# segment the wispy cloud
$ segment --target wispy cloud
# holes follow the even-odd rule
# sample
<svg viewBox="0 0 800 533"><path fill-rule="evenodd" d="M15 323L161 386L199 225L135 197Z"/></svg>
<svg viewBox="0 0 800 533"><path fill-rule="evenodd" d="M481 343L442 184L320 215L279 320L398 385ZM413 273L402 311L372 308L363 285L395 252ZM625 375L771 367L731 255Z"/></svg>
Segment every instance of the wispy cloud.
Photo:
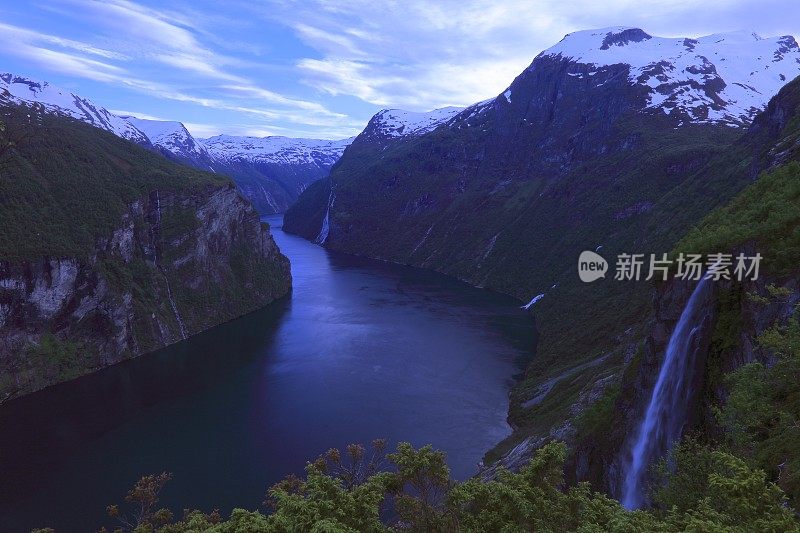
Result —
<svg viewBox="0 0 800 533"><path fill-rule="evenodd" d="M300 39L320 53L321 57L305 57L296 62L305 83L333 95L352 95L379 106L397 106L420 110L452 104L465 105L498 94L541 51L574 30L620 25L639 26L661 35L697 35L740 28L758 22L760 31L766 34L800 33L800 5L791 0L652 0L645 2L634 0L580 0L569 2L558 0L460 0L384 2L361 0L333 3L322 0L310 0L302 2L272 2L272 10L254 10L294 28Z"/></svg>
<svg viewBox="0 0 800 533"><path fill-rule="evenodd" d="M44 32L0 22L0 35L17 44L3 52L26 59L48 70L130 89L157 98L185 103L229 113L249 116L254 122L248 129L300 131L317 129L344 137L356 133L363 123L352 119L346 114L334 112L321 103L285 95L262 86L260 82L247 75L248 62L219 52L201 42L200 36L210 34L197 26L197 18L143 6L128 0L65 0L49 7L61 16L83 22L90 28L81 40L70 39ZM153 68L158 63L163 68Z"/></svg>
<svg viewBox="0 0 800 533"><path fill-rule="evenodd" d="M174 116L176 107L205 136L217 121L218 133L245 132L344 138L358 132L372 113L384 106L423 110L450 105L466 105L500 94L537 54L574 30L620 25L638 26L659 36L695 36L745 27L766 35L800 34L800 3L792 0L609 0L599 3L594 0L436 0L352 0L333 2L326 0L183 0L167 3L150 0L39 0L24 10L1 8L0 39L8 44L0 49L0 56L18 59L17 64L84 81L79 87L112 87L124 90L112 93L112 107L139 107L156 115Z"/></svg>

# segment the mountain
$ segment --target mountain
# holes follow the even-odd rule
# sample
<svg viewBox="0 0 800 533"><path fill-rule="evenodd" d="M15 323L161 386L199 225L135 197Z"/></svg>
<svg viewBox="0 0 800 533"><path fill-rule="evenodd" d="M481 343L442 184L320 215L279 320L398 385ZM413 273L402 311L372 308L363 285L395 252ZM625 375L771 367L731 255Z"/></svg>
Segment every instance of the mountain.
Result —
<svg viewBox="0 0 800 533"><path fill-rule="evenodd" d="M151 144L161 151L166 157L190 164L202 170L213 170L213 168L200 168L204 161L209 161L209 156L205 148L199 143L194 138L181 122L143 119L132 116L122 116L120 117L143 133Z"/></svg>
<svg viewBox="0 0 800 533"><path fill-rule="evenodd" d="M72 117L158 152L173 161L200 169L230 175L262 215L284 212L311 183L326 176L352 139L344 139L335 141L274 136L261 138L222 135L208 139L195 139L181 122L143 119L128 115L117 115L86 99L46 83L6 73L0 75L0 103L41 103L46 111Z"/></svg>
<svg viewBox="0 0 800 533"><path fill-rule="evenodd" d="M6 103L0 106L0 198L0 385L0 402L157 349L261 307L286 294L291 286L289 263L276 247L268 228L229 178L172 163L144 148L90 125L40 108Z"/></svg>
<svg viewBox="0 0 800 533"><path fill-rule="evenodd" d="M754 33L738 32L711 35L695 39L654 37L637 28L616 28L576 32L568 35L558 44L544 52L543 56L565 58L575 63L588 66L585 71L568 73L574 77L595 76L601 70L619 64L628 65L628 79L630 83L646 87L647 109L659 110L691 122L723 123L733 126L747 125L784 84L797 76L800 62L800 49L794 37L763 38Z"/></svg>
<svg viewBox="0 0 800 533"><path fill-rule="evenodd" d="M106 109L97 105L90 101L66 90L55 87L46 82L40 82L8 73L1 73L0 78L0 103L39 103L49 112L66 115L112 133L118 136L145 146L150 146L150 141L146 135L126 120L111 113Z"/></svg>
<svg viewBox="0 0 800 533"><path fill-rule="evenodd" d="M441 124L445 123L461 112L465 108L453 107L446 107L427 112L414 112L396 109L386 109L379 112L372 118L360 136L379 142L393 140L404 137L421 135L432 131Z"/></svg>
<svg viewBox="0 0 800 533"><path fill-rule="evenodd" d="M327 176L352 139L334 140L303 139L272 136L262 138L222 135L199 140L209 157L194 166L207 164L216 171L230 175L236 180L240 188L253 203L257 210L263 214L284 212L310 184Z"/></svg>
<svg viewBox="0 0 800 533"><path fill-rule="evenodd" d="M665 253L705 214L729 200L772 164L772 152L782 133L754 118L781 86L800 75L800 53L793 37L763 39L739 32L693 39L662 39L634 27L575 32L541 54L498 97L470 106L428 132L391 139L365 131L358 135L326 179L310 186L286 214L283 229L323 242L333 249L441 271L480 286L511 294L532 305L540 334L537 355L512 393L510 415L515 434L487 456L487 461L524 455L543 437L563 438L575 429L570 421L610 389L638 348L629 348L652 304L650 284L606 279L589 284L578 280L576 261L583 250L599 250L613 267L616 254Z"/></svg>
<svg viewBox="0 0 800 533"><path fill-rule="evenodd" d="M463 108L447 107L427 112L413 112L396 109L385 109L375 114L370 120L363 131L355 138L350 141L348 161L359 161L377 157L382 150L394 144L419 137L434 130L440 126L447 123L464 110ZM324 222L329 211L328 205L334 198L329 180L321 179L307 187L292 208L288 211L285 221L289 226L287 231L294 232L312 240L318 239L323 233Z"/></svg>

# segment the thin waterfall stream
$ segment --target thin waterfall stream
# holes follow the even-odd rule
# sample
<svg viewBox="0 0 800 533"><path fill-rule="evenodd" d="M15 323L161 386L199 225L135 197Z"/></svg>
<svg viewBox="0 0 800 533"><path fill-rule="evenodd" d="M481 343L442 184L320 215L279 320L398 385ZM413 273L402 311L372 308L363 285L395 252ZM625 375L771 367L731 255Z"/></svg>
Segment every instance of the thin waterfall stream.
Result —
<svg viewBox="0 0 800 533"><path fill-rule="evenodd" d="M325 215L322 224L320 231L314 242L321 245L324 244L327 239L329 234L330 222L330 212L335 199L335 195L332 184Z"/></svg>
<svg viewBox="0 0 800 533"><path fill-rule="evenodd" d="M154 263L164 277L167 294L172 310L178 324L181 337L181 339L187 339L187 332L186 328L173 297L168 277L166 272L160 264L158 260L158 253L154 253ZM162 216L161 213L160 196L159 191L156 189L156 202L157 224L160 232Z"/></svg>

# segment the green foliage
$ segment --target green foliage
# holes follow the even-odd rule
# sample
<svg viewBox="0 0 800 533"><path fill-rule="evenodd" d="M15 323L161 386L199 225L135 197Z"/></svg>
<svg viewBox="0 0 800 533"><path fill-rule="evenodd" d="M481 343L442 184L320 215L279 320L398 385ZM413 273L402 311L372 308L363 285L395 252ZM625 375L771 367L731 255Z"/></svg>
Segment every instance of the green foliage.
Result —
<svg viewBox="0 0 800 533"><path fill-rule="evenodd" d="M371 532L385 530L379 516L380 504L384 500L389 476L385 474L375 475L369 478L363 483L347 489L339 479L324 474L313 464L308 466L306 480L301 482L278 484L270 490L270 496L274 502L275 512L268 517L269 531Z"/></svg>
<svg viewBox="0 0 800 533"><path fill-rule="evenodd" d="M769 303L769 299L765 297L760 295L756 292L748 292L746 295L747 299L752 302L761 305L766 305Z"/></svg>
<svg viewBox="0 0 800 533"><path fill-rule="evenodd" d="M654 493L654 500L666 513L667 521L677 524L706 523L710 530L737 531L795 531L799 526L792 511L785 506L785 497L779 487L768 481L764 471L750 466L743 460L727 452L702 445L696 441L690 439L673 449L670 460L673 472L663 460L660 466L661 484Z"/></svg>
<svg viewBox="0 0 800 533"><path fill-rule="evenodd" d="M782 300L786 300L790 296L792 292L789 288L785 287L778 287L774 284L768 284L766 288L770 296L775 299Z"/></svg>
<svg viewBox="0 0 800 533"><path fill-rule="evenodd" d="M87 368L91 368L97 364L95 354L77 342L62 339L51 333L46 333L30 344L24 349L0 359L0 403L20 390L34 390L53 382L71 379L86 372Z"/></svg>
<svg viewBox="0 0 800 533"><path fill-rule="evenodd" d="M615 406L621 392L621 387L618 383L609 387L604 391L602 396L579 415L575 422L576 427L580 435L593 435L607 430L613 421Z"/></svg>
<svg viewBox="0 0 800 533"><path fill-rule="evenodd" d="M64 257L82 257L89 253L97 238L105 235L119 224L121 215L130 203L152 191L188 191L230 183L227 178L172 163L160 156L112 134L68 118L47 114L34 107L4 105L0 108L6 127L0 134L0 142L7 148L0 151L0 229L0 260L19 261L47 256ZM173 220L169 228L186 226L187 220Z"/></svg>
<svg viewBox="0 0 800 533"><path fill-rule="evenodd" d="M725 430L728 443L733 450L770 474L787 493L795 506L800 505L800 455L797 444L800 440L800 323L795 315L784 325L777 324L762 334L758 340L761 346L771 351L777 358L775 364L769 367L759 362L753 362L737 369L726 377L730 392L726 403L718 411L718 419Z"/></svg>
<svg viewBox="0 0 800 533"><path fill-rule="evenodd" d="M764 257L762 263L769 271L779 274L787 273L796 267L800 260L800 163L792 162L763 175L724 207L710 214L677 245L676 251L690 253L711 253L735 250L753 242Z"/></svg>
<svg viewBox="0 0 800 533"><path fill-rule="evenodd" d="M422 532L516 532L541 531L622 532L643 531L666 532L689 531L707 532L798 531L798 523L791 509L786 507L781 489L766 480L764 472L727 453L688 441L675 449L673 472L663 467L662 488L657 495L659 510L626 511L617 501L593 490L585 483L570 487L564 483L564 464L568 448L562 443L552 442L543 446L517 474L501 469L493 480L474 478L459 484L450 479L443 454L428 446L417 449L402 442L395 453L388 454L389 469L372 471L383 459L383 444L373 445L372 454L359 445L350 445L345 454L333 449L306 468L305 480L291 476L269 489L268 501L273 513L235 509L226 521L216 512L185 511L182 519L174 522L168 510L157 509L158 494L168 478L166 474L142 478L126 500L136 509L132 519L123 519L123 530L166 533L301 532L342 533L399 531ZM120 508L109 506L111 516L121 517ZM353 473L373 471L363 478ZM394 505L382 514L385 506Z"/></svg>
<svg viewBox="0 0 800 533"><path fill-rule="evenodd" d="M108 516L120 522L120 527L115 528L114 532L126 532L145 533L154 531L171 522L173 518L172 512L164 508L157 508L160 493L168 481L172 479L172 474L165 472L157 475L149 475L142 477L126 495L125 500L132 508L131 515L124 515L118 505L108 505L107 510ZM105 532L106 528L102 528L101 532Z"/></svg>
<svg viewBox="0 0 800 533"><path fill-rule="evenodd" d="M44 367L57 374L60 379L70 379L81 373L83 361L81 348L78 344L65 340L61 340L51 334L44 334L38 343L29 347L26 356L32 365Z"/></svg>

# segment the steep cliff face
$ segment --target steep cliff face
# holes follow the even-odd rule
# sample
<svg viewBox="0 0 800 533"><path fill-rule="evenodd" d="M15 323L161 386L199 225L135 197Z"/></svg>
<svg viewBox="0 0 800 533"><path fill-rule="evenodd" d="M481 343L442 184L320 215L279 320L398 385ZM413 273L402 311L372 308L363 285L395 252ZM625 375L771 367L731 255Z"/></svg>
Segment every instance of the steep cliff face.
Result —
<svg viewBox="0 0 800 533"><path fill-rule="evenodd" d="M576 430L570 435L575 439L570 469L575 481L590 481L598 488L612 495L621 496L622 484L633 446L664 360L670 338L698 282L671 280L653 292L652 314L642 324L641 333L630 340L625 349L625 370L613 378L614 395L609 416L590 429L578 421ZM711 283L710 288L697 303L696 320L693 326L686 360L691 362L691 368L681 368L682 377L688 383L687 414L683 432L689 432L702 425L709 352L719 312L718 303L721 284Z"/></svg>
<svg viewBox="0 0 800 533"><path fill-rule="evenodd" d="M10 130L29 127L40 133L37 138L5 154L3 190L23 207L0 206L0 215L12 235L6 235L0 265L0 400L22 394L146 353L256 309L288 293L291 283L288 260L280 253L266 225L230 181L175 166L126 142L96 134L90 127L52 119L43 126L9 122ZM60 139L68 145L66 159L53 167L54 175L39 157L40 150L48 147L47 137L71 134ZM54 211L32 216L22 193L28 181L41 183L38 198L31 198L34 205L53 206ZM88 183L104 187L105 204L90 200L76 209L74 204L91 193L73 195L73 190ZM66 214L67 219L57 226L63 245L50 244L44 232L56 217ZM75 154L88 164L85 170L69 160ZM98 150L90 154L85 151L90 140ZM51 151L51 158L57 161L61 153ZM111 164L107 174L101 165Z"/></svg>

